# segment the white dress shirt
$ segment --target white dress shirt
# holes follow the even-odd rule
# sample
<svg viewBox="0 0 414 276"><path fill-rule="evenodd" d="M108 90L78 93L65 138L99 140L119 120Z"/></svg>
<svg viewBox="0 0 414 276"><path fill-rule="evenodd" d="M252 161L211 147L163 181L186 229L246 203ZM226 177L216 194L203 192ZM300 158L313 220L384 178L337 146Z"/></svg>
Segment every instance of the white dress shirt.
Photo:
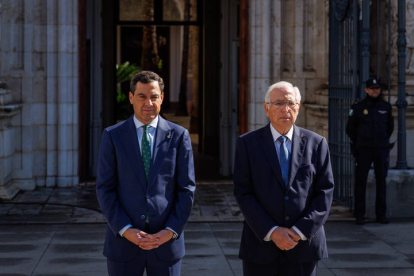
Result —
<svg viewBox="0 0 414 276"><path fill-rule="evenodd" d="M281 142L277 139L283 134L280 134L270 123L270 127L278 158L280 164L280 148ZM293 133L293 127L292 127L285 136L286 137L288 138L285 143L289 153L289 156L291 156L292 141ZM271 239L271 235L273 232L278 226L274 226L274 227L270 229L270 230L264 239L266 241L270 241ZM292 228L298 233L301 238L301 240L307 240L307 239L299 229L294 226Z"/></svg>
<svg viewBox="0 0 414 276"><path fill-rule="evenodd" d="M158 116L149 124L150 128L148 130L148 135L150 140L151 148L151 158L153 161L153 151L155 136L158 123ZM134 116L133 118L135 126L136 126L138 142L139 144L140 153L142 154L141 144L143 133L143 126L146 125L141 122Z"/></svg>

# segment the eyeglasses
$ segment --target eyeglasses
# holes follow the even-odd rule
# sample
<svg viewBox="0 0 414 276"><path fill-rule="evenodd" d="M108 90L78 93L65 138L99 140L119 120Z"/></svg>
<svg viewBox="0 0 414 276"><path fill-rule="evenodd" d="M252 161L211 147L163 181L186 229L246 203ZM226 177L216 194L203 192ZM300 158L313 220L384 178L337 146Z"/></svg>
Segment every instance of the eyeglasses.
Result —
<svg viewBox="0 0 414 276"><path fill-rule="evenodd" d="M277 109L279 109L285 106L285 105L289 105L287 106L291 109L293 109L299 104L292 101L276 101L274 102L267 102L267 104L272 104Z"/></svg>

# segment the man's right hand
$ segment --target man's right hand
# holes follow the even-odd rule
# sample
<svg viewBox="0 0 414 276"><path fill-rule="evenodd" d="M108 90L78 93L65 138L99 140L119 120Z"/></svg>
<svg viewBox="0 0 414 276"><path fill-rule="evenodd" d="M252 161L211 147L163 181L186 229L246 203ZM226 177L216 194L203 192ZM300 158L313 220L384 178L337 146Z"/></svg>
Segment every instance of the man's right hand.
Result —
<svg viewBox="0 0 414 276"><path fill-rule="evenodd" d="M290 250L294 248L298 243L297 241L293 240L293 236L294 237L298 236L300 238L296 232L294 232L294 230L282 227L277 227L272 233L270 237L275 244L282 250Z"/></svg>
<svg viewBox="0 0 414 276"><path fill-rule="evenodd" d="M132 228L128 228L123 234L123 238L124 237L141 248L145 250L150 250L155 248L158 246L148 246L147 242L152 242L156 241L156 238L152 235L138 229L134 228L130 227Z"/></svg>

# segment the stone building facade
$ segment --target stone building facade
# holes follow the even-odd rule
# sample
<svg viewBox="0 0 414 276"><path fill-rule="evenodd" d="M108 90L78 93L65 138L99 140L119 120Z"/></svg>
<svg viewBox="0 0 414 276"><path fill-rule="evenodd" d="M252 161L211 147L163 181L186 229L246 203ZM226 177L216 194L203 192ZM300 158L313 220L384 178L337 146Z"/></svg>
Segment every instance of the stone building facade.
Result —
<svg viewBox="0 0 414 276"><path fill-rule="evenodd" d="M302 103L299 114L297 124L320 134L328 139L329 63L329 0L307 1L295 0L291 1L253 0L249 2L249 49L248 130L253 130L268 124L268 119L263 111L264 95L269 85L280 80L288 81L298 87L302 96ZM406 77L406 94L408 105L406 113L407 153L407 162L409 167L414 166L414 144L408 142L414 140L414 41L413 37L414 27L414 0L406 0L407 54ZM395 104L398 98L398 57L397 38L398 16L397 1L391 1L391 72L390 101L393 106L393 113L395 121L395 128L391 141L397 141L398 123L398 110ZM379 68L381 81L387 84L388 74L388 21L383 19L379 22L380 26L379 44L380 48ZM372 47L370 72L375 72L377 55L376 47ZM397 159L397 144L390 154L390 166L395 166ZM380 9L384 14L388 14L388 1L382 2ZM373 39L377 39L375 35L376 19L374 13L371 34ZM383 90L383 96L386 101L388 92Z"/></svg>
<svg viewBox="0 0 414 276"><path fill-rule="evenodd" d="M79 183L79 141L84 138L79 136L79 122L86 118L79 118L79 66L79 3L85 0L0 0L0 198L11 199L20 190L30 190L39 187L70 187ZM329 17L329 0L248 0L248 97L247 101L248 131L268 124L268 120L263 110L264 95L269 85L280 80L290 81L301 90L302 102L297 124L328 137ZM406 87L408 106L407 110L407 161L409 166L414 166L414 144L408 142L414 140L414 40L411 36L414 27L414 0L406 0L407 10L407 83ZM395 34L392 40L391 102L395 103L397 97L396 38ZM393 9L392 29L394 35L397 24L396 9ZM396 147L391 154L391 164L396 162ZM391 140L396 140L397 125ZM382 39L386 45L386 27ZM386 64L381 72L386 73ZM397 111L394 115L397 123Z"/></svg>
<svg viewBox="0 0 414 276"><path fill-rule="evenodd" d="M329 22L328 17L329 9L328 0L316 1L281 1L264 0L262 1L249 1L249 84L248 129L253 130L268 123L268 119L264 113L263 108L264 95L270 84L283 80L290 82L300 89L302 97L302 103L299 114L297 124L327 137L328 115L328 95L329 51L328 36Z"/></svg>
<svg viewBox="0 0 414 276"><path fill-rule="evenodd" d="M31 0L27 1L0 0L0 80L2 84L0 90L0 198L11 198L20 190L31 190L39 186L58 187L66 187L78 184L78 95L78 0L58 1Z"/></svg>

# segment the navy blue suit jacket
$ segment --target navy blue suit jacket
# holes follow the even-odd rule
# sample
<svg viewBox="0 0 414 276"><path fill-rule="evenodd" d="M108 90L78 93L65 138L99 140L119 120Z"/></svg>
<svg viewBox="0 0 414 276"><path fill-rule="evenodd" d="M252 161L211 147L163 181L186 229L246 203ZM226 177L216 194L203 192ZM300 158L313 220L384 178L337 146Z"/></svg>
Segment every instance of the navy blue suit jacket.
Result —
<svg viewBox="0 0 414 276"><path fill-rule="evenodd" d="M149 233L155 233L167 227L171 227L179 236L176 240L172 239L154 250L155 254L160 260L169 261L181 258L185 255L183 229L189 217L192 207L195 189L195 182L192 147L188 131L181 127L159 117L148 184L146 183L145 172L140 151L135 124L132 115L129 119L104 130L102 137L99 155L96 188L98 200L104 215L108 223L108 228L104 248L104 256L121 261L127 261L133 259L141 249L117 233L128 224L143 231L145 224L145 214L149 213Z"/></svg>
<svg viewBox="0 0 414 276"><path fill-rule="evenodd" d="M291 158L288 188L285 187L272 134L268 124L266 127L253 131L239 137L237 143L234 172L234 191L235 197L245 218L239 255L241 259L254 263L265 264L275 261L279 254L285 254L290 261L299 263L319 260L328 256L325 235L323 226L328 216L331 205L334 185L328 146L325 139L316 133L294 126L292 141ZM281 251L272 241L268 242L264 241L265 237L273 226L289 227L296 226L308 240L299 242L296 247L288 251Z"/></svg>

